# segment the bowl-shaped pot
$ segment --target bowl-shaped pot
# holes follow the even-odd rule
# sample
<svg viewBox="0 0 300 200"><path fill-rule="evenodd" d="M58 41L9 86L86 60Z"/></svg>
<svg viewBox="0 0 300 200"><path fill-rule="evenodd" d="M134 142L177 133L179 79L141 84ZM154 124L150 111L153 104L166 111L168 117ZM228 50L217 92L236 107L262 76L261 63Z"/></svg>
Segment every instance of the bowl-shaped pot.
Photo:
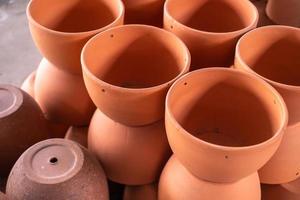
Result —
<svg viewBox="0 0 300 200"><path fill-rule="evenodd" d="M83 46L90 38L98 33L115 26L122 25L124 16L124 7L121 0L86 0L82 1L76 0L31 0L27 8L27 15L29 22L29 27L34 41L37 47L43 56L57 67L72 73L81 74L80 54Z"/></svg>
<svg viewBox="0 0 300 200"><path fill-rule="evenodd" d="M0 156L0 177L6 177L13 166L15 162L24 151L32 145L40 141L48 138L48 132L46 124L46 121L40 108L32 97L22 90L13 86L0 84L0 89Z"/></svg>
<svg viewBox="0 0 300 200"><path fill-rule="evenodd" d="M124 192L123 200L156 200L158 199L157 194L157 189L158 185L155 183L152 184L136 186L126 186Z"/></svg>
<svg viewBox="0 0 300 200"><path fill-rule="evenodd" d="M102 168L94 156L93 156L83 147L72 141L63 139L49 139L36 144L31 147L25 152L22 155L16 163L9 176L7 183L6 193L11 200L30 200L34 199L53 200L78 199L101 200L108 200L108 190L106 177Z"/></svg>
<svg viewBox="0 0 300 200"><path fill-rule="evenodd" d="M300 1L298 0L268 0L267 6L266 8L266 12L269 18L277 24L300 27Z"/></svg>
<svg viewBox="0 0 300 200"><path fill-rule="evenodd" d="M190 54L184 43L173 34L159 28L143 25L128 25L114 28L99 34L90 40L83 49L81 58L85 83L91 98L99 109L112 119L123 124L131 126L146 125L158 121L163 118L165 97L168 89L174 81L189 70L190 60Z"/></svg>
<svg viewBox="0 0 300 200"><path fill-rule="evenodd" d="M166 127L169 143L175 155L184 165L189 170L196 176L202 179L214 182L234 182L255 172L265 164L276 151L282 139L283 133L287 123L288 117L286 106L282 98L277 91L264 81L253 75L233 69L223 68L206 68L189 73L178 80L169 90L166 100Z"/></svg>
<svg viewBox="0 0 300 200"><path fill-rule="evenodd" d="M163 7L165 0L145 0L141 1L133 0L123 0L125 7L125 24L145 24L162 27L163 23Z"/></svg>
<svg viewBox="0 0 300 200"><path fill-rule="evenodd" d="M116 122L110 119L97 109L93 117L89 128L88 137L88 149L95 154L102 164L109 179L115 182L130 185L142 185L154 182L159 176L163 166L170 155L170 151L165 131L163 120L150 125L137 127L130 127Z"/></svg>
<svg viewBox="0 0 300 200"><path fill-rule="evenodd" d="M43 59L40 64L37 71L35 83L35 98L41 107L47 119L54 122L61 123L68 125L88 125L95 109L95 107L86 90L82 76L74 74L68 73L57 68L45 59Z"/></svg>
<svg viewBox="0 0 300 200"><path fill-rule="evenodd" d="M33 71L33 72L29 74L29 75L24 81L21 86L21 89L28 93L30 96L34 98L34 88L36 73L36 71Z"/></svg>
<svg viewBox="0 0 300 200"><path fill-rule="evenodd" d="M271 84L282 96L287 106L289 115L289 120L285 135L279 149L269 162L259 171L261 182L271 184L277 184L290 182L300 177L300 158L299 154L300 148L300 109L299 105L300 99L300 62L299 58L300 40L300 29L286 26L265 26L252 31L243 36L237 45L235 63L235 68L241 69L248 72L252 73Z"/></svg>
<svg viewBox="0 0 300 200"><path fill-rule="evenodd" d="M68 139L76 142L80 144L85 147L87 147L87 140L88 130L88 126L79 127L73 126L71 126L68 130L65 136L65 139Z"/></svg>
<svg viewBox="0 0 300 200"><path fill-rule="evenodd" d="M259 179L257 172L254 173L242 179L232 183L215 183L199 179L190 173L179 161L175 156L172 156L166 165L161 175L159 183L158 196L158 200L181 200L185 199L192 200L221 200L260 200L261 195Z"/></svg>
<svg viewBox="0 0 300 200"><path fill-rule="evenodd" d="M294 181L288 183L275 185L269 185L263 184L262 187L262 200L299 200L300 198L300 178L299 178Z"/></svg>
<svg viewBox="0 0 300 200"><path fill-rule="evenodd" d="M238 40L243 34L256 27L258 20L258 12L254 5L248 0L189 0L189 2L178 0L166 0L164 11L164 27L165 29L174 33L182 39L190 50L192 58L191 65L192 70L206 67L223 66L229 66L233 63L235 46Z"/></svg>

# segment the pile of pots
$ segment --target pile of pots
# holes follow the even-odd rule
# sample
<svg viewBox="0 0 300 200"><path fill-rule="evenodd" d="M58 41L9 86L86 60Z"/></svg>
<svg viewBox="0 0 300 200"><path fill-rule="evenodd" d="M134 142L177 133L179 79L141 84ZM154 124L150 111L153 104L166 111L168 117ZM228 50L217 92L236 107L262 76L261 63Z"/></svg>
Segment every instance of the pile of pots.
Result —
<svg viewBox="0 0 300 200"><path fill-rule="evenodd" d="M282 24L257 28L259 16L257 9L249 0L192 0L187 2L180 0L147 0L143 1L125 0L31 0L27 8L28 21L33 40L43 57L36 71L32 72L24 82L21 89L10 85L0 84L0 137L2 142L0 149L0 175L3 180L7 179L5 194L0 194L0 199L24 200L41 199L57 200L64 199L185 200L261 200L300 200L300 135L300 110L298 104L300 100L300 47L299 12L293 11L300 8L300 2L292 0L269 0L266 13L275 23ZM283 5L291 10L286 12L278 12Z"/></svg>

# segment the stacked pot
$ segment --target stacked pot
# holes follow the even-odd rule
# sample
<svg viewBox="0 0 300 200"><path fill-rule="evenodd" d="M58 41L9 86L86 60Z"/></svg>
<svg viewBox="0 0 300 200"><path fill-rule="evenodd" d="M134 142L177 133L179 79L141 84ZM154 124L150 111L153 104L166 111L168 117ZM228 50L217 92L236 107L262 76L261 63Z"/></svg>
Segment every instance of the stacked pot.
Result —
<svg viewBox="0 0 300 200"><path fill-rule="evenodd" d="M143 25L126 25L107 30L89 40L82 50L81 60L85 84L91 98L98 108L91 121L88 134L88 147L100 160L109 179L115 182L130 185L141 185L150 184L158 180L162 167L170 156L170 152L164 125L164 104L166 93L174 81L189 70L190 62L190 54L184 43L173 34L155 27Z"/></svg>

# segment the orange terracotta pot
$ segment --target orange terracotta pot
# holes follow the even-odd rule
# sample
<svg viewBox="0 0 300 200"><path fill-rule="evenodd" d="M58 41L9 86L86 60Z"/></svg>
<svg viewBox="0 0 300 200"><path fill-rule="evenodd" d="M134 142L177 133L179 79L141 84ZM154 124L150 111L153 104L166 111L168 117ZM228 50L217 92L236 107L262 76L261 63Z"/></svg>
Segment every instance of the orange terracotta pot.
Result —
<svg viewBox="0 0 300 200"><path fill-rule="evenodd" d="M158 122L147 126L133 127L126 126L116 122L104 115L101 111L97 110L93 117L89 128L88 137L88 144L89 150L95 154L102 164L109 179L115 182L130 185L142 185L151 183L158 179L158 178L163 166L170 155L170 151L164 127L163 121Z"/></svg>
<svg viewBox="0 0 300 200"><path fill-rule="evenodd" d="M161 175L159 183L158 200L181 200L185 199L192 200L221 200L260 200L261 195L259 179L257 172L254 173L236 182L223 184L210 182L199 179L192 175L178 160L175 156L172 156L166 165Z"/></svg>
<svg viewBox="0 0 300 200"><path fill-rule="evenodd" d="M269 18L275 22L277 24L279 24L291 26L300 27L300 1L298 0L268 0L267 6L266 8L266 12Z"/></svg>
<svg viewBox="0 0 300 200"><path fill-rule="evenodd" d="M32 146L22 154L14 166L9 176L7 183L6 193L10 200L76 200L74 199L83 200L108 200L109 198L107 181L104 171L95 157L88 152L88 150L74 142L63 139L50 139L38 143Z"/></svg>
<svg viewBox="0 0 300 200"><path fill-rule="evenodd" d="M37 103L36 103L32 97L22 90L13 86L0 84L0 89L0 150L0 177L6 177L9 173L15 162L24 151L29 147L35 143L48 138L48 132L45 119L41 110Z"/></svg>
<svg viewBox="0 0 300 200"><path fill-rule="evenodd" d="M249 0L189 0L189 2L178 0L166 0L164 11L164 27L165 29L174 33L178 36L185 42L191 53L192 59L191 69L193 70L206 67L223 66L229 66L233 63L234 57L234 49L238 40L243 34L257 26L258 18L258 14L257 10Z"/></svg>
<svg viewBox="0 0 300 200"><path fill-rule="evenodd" d="M35 81L36 71L33 71L24 81L21 86L21 89L28 93L30 96L34 98L34 85Z"/></svg>
<svg viewBox="0 0 300 200"><path fill-rule="evenodd" d="M271 185L262 184L262 200L299 200L300 198L300 178L296 180L285 184Z"/></svg>
<svg viewBox="0 0 300 200"><path fill-rule="evenodd" d="M158 199L157 194L157 184L147 184L149 185L135 186L126 186L124 192L123 200L156 200Z"/></svg>
<svg viewBox="0 0 300 200"><path fill-rule="evenodd" d="M81 58L85 83L91 97L98 108L113 120L131 126L147 125L162 119L164 111L164 102L167 91L172 83L178 78L189 70L190 60L190 54L183 42L174 35L162 29L144 25L127 25L108 30L92 38L84 47Z"/></svg>
<svg viewBox="0 0 300 200"><path fill-rule="evenodd" d="M289 122L282 143L274 156L259 172L260 178L263 183L274 184L286 183L294 180L300 177L300 158L299 154L300 148L300 111L299 107L300 97L300 64L299 60L300 38L300 29L284 26L266 26L250 32L241 38L237 46L236 52L235 67L242 70L252 73L270 83L282 96L287 106L289 113Z"/></svg>
<svg viewBox="0 0 300 200"><path fill-rule="evenodd" d="M67 73L57 68L45 59L43 59L40 64L37 71L35 83L35 98L41 107L47 119L53 122L66 124L67 125L88 125L95 109L94 105L88 94L84 84L82 76L73 74Z"/></svg>
<svg viewBox="0 0 300 200"><path fill-rule="evenodd" d="M166 127L169 143L175 155L191 173L200 178L206 180L219 183L226 183L236 181L253 173L263 166L271 157L278 148L283 136L283 133L286 127L288 116L285 103L277 91L264 81L253 75L232 69L222 68L205 68L207 69L197 70L186 75L179 79L169 90L166 100Z"/></svg>
<svg viewBox="0 0 300 200"><path fill-rule="evenodd" d="M125 7L125 24L145 24L162 27L163 23L163 7L165 0L145 0L141 1L133 0L123 0Z"/></svg>
<svg viewBox="0 0 300 200"><path fill-rule="evenodd" d="M65 138L76 142L85 147L87 147L87 140L88 130L88 126L78 127L73 126L69 128L65 136Z"/></svg>
<svg viewBox="0 0 300 200"><path fill-rule="evenodd" d="M84 0L86 1L72 0L63 1L59 0L31 0L27 8L27 15L29 22L29 27L34 41L41 54L57 67L72 73L80 74L81 72L80 56L81 50L84 45L90 38L98 33L115 26L122 25L124 18L124 7L121 0Z"/></svg>

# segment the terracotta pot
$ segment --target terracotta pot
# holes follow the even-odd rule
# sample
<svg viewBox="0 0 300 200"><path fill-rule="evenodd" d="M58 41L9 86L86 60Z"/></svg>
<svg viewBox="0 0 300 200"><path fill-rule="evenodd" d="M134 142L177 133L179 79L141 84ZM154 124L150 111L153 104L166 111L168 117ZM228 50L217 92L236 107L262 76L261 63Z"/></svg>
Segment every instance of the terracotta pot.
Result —
<svg viewBox="0 0 300 200"><path fill-rule="evenodd" d="M22 90L10 85L6 85L0 84L0 125L1 129L0 134L1 141L0 148L0 177L6 177L15 162L24 151L29 147L35 143L45 139L48 137L48 132L45 119L40 108L37 104L32 97Z"/></svg>
<svg viewBox="0 0 300 200"><path fill-rule="evenodd" d="M7 196L3 193L1 191L0 193L0 200L8 200Z"/></svg>
<svg viewBox="0 0 300 200"><path fill-rule="evenodd" d="M82 76L73 74L67 73L57 68L45 59L43 59L40 64L37 71L35 85L35 97L37 101L41 107L47 119L53 122L66 124L67 125L75 125L79 126L88 125L95 109L94 105L88 94L84 84Z"/></svg>
<svg viewBox="0 0 300 200"><path fill-rule="evenodd" d="M267 185L263 184L262 187L262 200L299 200L300 198L300 178L296 179L298 180L284 184L272 185Z"/></svg>
<svg viewBox="0 0 300 200"><path fill-rule="evenodd" d="M127 25L108 30L96 36L89 41L83 49L82 56L82 61L83 73L86 86L91 97L98 108L113 120L131 126L146 125L157 121L163 118L165 96L170 85L178 78L189 70L190 60L190 54L183 42L174 35L164 30L154 27L143 25Z"/></svg>
<svg viewBox="0 0 300 200"><path fill-rule="evenodd" d="M89 128L88 139L88 144L89 150L95 154L102 164L109 179L115 182L130 185L142 185L152 183L158 178L162 168L170 154L170 151L164 127L163 120L147 126L133 127L126 126L116 122L104 115L101 111L97 110L93 117Z"/></svg>
<svg viewBox="0 0 300 200"><path fill-rule="evenodd" d="M277 91L264 81L251 74L232 69L222 68L208 68L189 73L181 78L173 84L168 93L166 100L166 127L168 139L171 147L175 155L184 165L191 172L196 176L205 180L221 183L234 182L255 172L265 164L277 150L282 138L287 122L288 115L284 101Z"/></svg>
<svg viewBox="0 0 300 200"><path fill-rule="evenodd" d="M158 200L180 200L184 199L193 200L221 200L260 200L261 195L259 179L257 172L254 173L236 182L223 184L210 182L197 178L190 173L178 160L175 156L172 156L166 165L161 175L159 183Z"/></svg>
<svg viewBox="0 0 300 200"><path fill-rule="evenodd" d="M300 45L300 29L284 26L267 26L255 30L242 37L237 46L236 52L235 67L254 74L268 82L281 94L287 106L289 113L289 121L287 129L281 145L279 149L273 157L259 172L262 183L276 184L285 183L295 180L299 177L300 169L300 158L298 154L300 150L300 135L298 134L300 130L300 111L299 107L300 97L300 81L299 77L300 73L299 51Z"/></svg>
<svg viewBox="0 0 300 200"><path fill-rule="evenodd" d="M157 184L147 184L149 185L135 186L126 186L125 189L124 193L123 200L156 200L158 199L157 194Z"/></svg>
<svg viewBox="0 0 300 200"><path fill-rule="evenodd" d="M27 8L27 15L29 22L29 27L34 41L41 54L57 67L72 73L81 73L80 55L82 47L90 38L98 33L113 27L123 24L124 16L124 7L121 0L87 0L83 1L73 0L64 1L58 0L31 0Z"/></svg>
<svg viewBox="0 0 300 200"><path fill-rule="evenodd" d="M191 69L193 70L206 67L223 66L229 66L233 63L234 57L234 48L239 38L248 31L256 27L258 20L258 14L257 10L249 0L189 0L189 2L178 0L166 0L164 11L164 28L169 31L173 32L183 40L191 52L192 60Z"/></svg>
<svg viewBox="0 0 300 200"><path fill-rule="evenodd" d="M266 8L266 12L269 18L275 22L277 24L279 24L291 26L300 27L300 1L298 0L268 0L267 6Z"/></svg>
<svg viewBox="0 0 300 200"><path fill-rule="evenodd" d="M87 140L88 130L88 126L80 127L75 127L73 126L68 129L68 130L65 137L67 139L72 140L80 144L85 147L87 147Z"/></svg>
<svg viewBox="0 0 300 200"><path fill-rule="evenodd" d="M125 24L146 24L155 26L162 27L163 23L163 7L165 0L145 0L141 1L133 0L123 0L125 7Z"/></svg>
<svg viewBox="0 0 300 200"><path fill-rule="evenodd" d="M49 139L36 144L23 153L22 155L16 163L8 179L6 193L11 200L27 200L38 199L49 200L78 199L101 200L108 200L108 190L106 178L103 170L97 161L86 149L74 142L62 139Z"/></svg>
<svg viewBox="0 0 300 200"><path fill-rule="evenodd" d="M28 93L30 96L34 98L34 85L35 81L36 71L33 71L24 81L22 84L21 89Z"/></svg>

